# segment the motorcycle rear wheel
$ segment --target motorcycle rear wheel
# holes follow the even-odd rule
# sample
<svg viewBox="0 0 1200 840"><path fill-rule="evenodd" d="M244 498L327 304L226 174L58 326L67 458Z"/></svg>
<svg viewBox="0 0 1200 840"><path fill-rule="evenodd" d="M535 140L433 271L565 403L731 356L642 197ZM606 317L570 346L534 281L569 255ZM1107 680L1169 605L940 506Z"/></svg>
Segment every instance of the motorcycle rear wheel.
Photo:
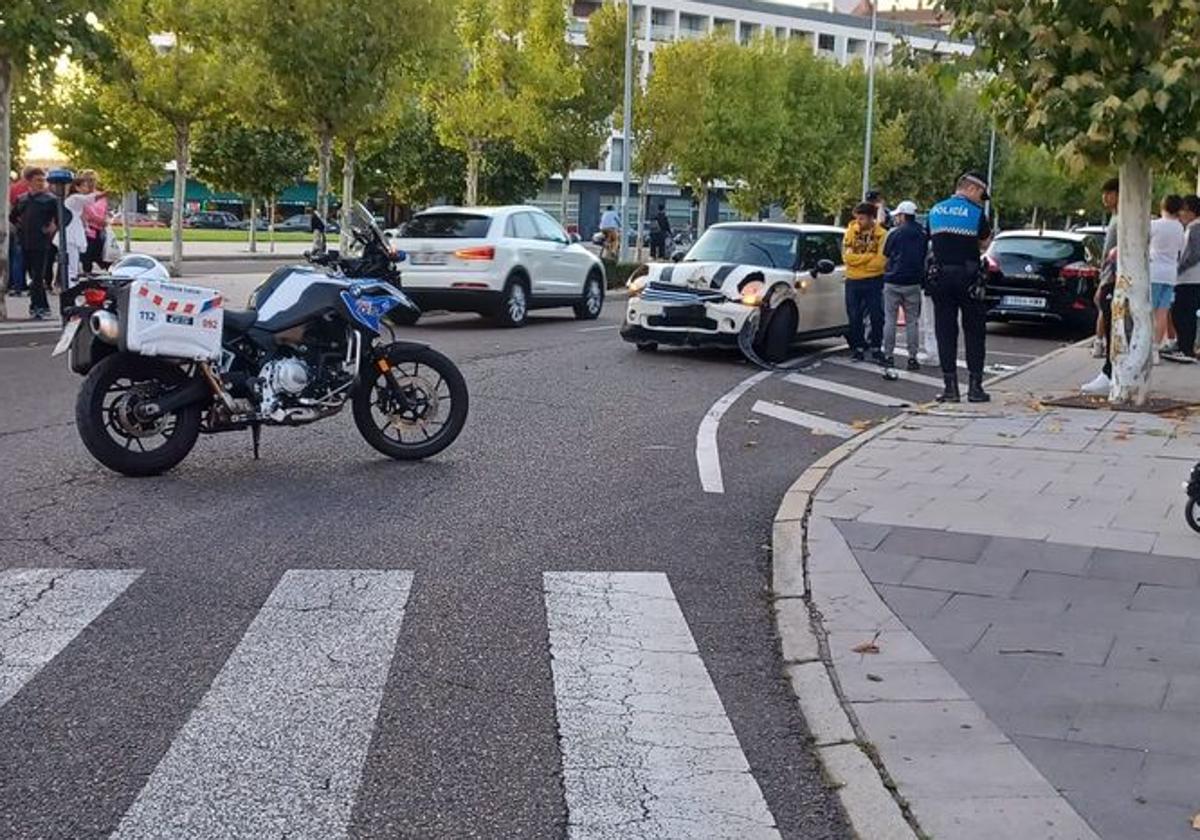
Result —
<svg viewBox="0 0 1200 840"><path fill-rule="evenodd" d="M1200 505L1196 500L1189 500L1185 509L1185 517L1190 527L1198 533L1200 533L1200 511L1197 510Z"/></svg>
<svg viewBox="0 0 1200 840"><path fill-rule="evenodd" d="M387 348L386 354L389 370L385 372L373 364L365 365L361 371L361 380L352 397L352 409L356 426L366 442L378 451L396 460L420 460L439 453L455 441L464 426L468 412L468 392L464 378L452 361L432 348L400 345Z"/></svg>
<svg viewBox="0 0 1200 840"><path fill-rule="evenodd" d="M201 422L201 405L190 405L152 421L141 421L133 414L138 402L156 399L166 391L186 384L189 378L178 366L156 359L118 352L105 358L92 368L85 379L76 401L76 424L82 442L96 460L113 471L133 477L158 475L174 467L188 455L198 438Z"/></svg>

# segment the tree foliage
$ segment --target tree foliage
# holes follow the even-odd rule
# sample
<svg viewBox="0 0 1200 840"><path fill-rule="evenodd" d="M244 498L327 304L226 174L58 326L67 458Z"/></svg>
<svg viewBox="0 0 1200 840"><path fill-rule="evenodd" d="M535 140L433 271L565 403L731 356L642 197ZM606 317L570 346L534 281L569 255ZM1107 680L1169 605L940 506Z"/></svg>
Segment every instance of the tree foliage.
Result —
<svg viewBox="0 0 1200 840"><path fill-rule="evenodd" d="M308 172L313 158L311 144L305 135L295 130L247 125L236 119L227 118L207 123L197 137L194 155L195 169L198 178L218 190L237 192L258 200L267 201L298 182Z"/></svg>

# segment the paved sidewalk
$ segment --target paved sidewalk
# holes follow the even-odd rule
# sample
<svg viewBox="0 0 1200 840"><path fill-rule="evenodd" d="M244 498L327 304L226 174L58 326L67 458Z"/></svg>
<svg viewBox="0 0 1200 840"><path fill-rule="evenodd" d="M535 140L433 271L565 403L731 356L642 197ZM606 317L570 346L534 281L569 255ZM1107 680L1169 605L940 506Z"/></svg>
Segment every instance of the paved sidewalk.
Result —
<svg viewBox="0 0 1200 840"><path fill-rule="evenodd" d="M1200 810L1200 538L1184 523L1182 482L1200 455L1200 414L1169 416L1046 407L1041 399L1069 395L1096 363L1075 347L993 387L994 403L910 413L792 492L812 492L805 541L805 590L816 613L821 658L856 726L855 740L869 742L919 828L935 838L1101 838L1105 840L1193 838L1192 819ZM1165 364L1157 373L1156 395L1200 402L1200 368ZM777 565L788 553L779 543L787 499L777 521ZM786 606L789 593L777 567L775 588ZM780 619L786 657L792 630ZM879 652L861 652L873 638Z"/></svg>

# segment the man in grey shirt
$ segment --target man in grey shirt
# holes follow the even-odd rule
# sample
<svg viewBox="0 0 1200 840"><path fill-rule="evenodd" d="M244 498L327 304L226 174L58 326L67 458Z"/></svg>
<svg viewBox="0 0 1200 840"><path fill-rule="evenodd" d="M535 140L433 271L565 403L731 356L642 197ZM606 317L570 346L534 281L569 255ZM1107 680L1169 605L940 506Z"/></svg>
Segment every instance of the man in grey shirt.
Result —
<svg viewBox="0 0 1200 840"><path fill-rule="evenodd" d="M1175 299L1171 314L1178 337L1178 352L1163 354L1163 358L1195 364L1196 359L1197 311L1200 307L1200 196L1190 195L1184 198L1184 206L1179 218L1186 225L1185 244L1179 260Z"/></svg>
<svg viewBox="0 0 1200 840"><path fill-rule="evenodd" d="M1102 370L1095 378L1083 385L1081 389L1084 394L1096 396L1107 396L1111 389L1111 377L1112 373L1111 352L1112 325L1111 310L1116 278L1116 258L1118 217L1116 211L1119 200L1119 182L1115 177L1105 182L1102 188L1102 200L1106 209L1112 214L1106 233L1103 249L1100 282L1094 300L1100 312L1105 361Z"/></svg>

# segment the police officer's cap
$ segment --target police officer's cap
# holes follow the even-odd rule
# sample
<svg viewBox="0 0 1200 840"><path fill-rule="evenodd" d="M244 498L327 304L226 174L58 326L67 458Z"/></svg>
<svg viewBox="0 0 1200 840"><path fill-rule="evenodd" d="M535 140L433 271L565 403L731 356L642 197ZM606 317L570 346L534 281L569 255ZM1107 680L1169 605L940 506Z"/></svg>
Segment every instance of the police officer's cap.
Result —
<svg viewBox="0 0 1200 840"><path fill-rule="evenodd" d="M977 171L968 171L961 176L958 182L960 184L964 182L970 183L983 189L982 199L986 200L990 200L989 187L985 176L981 173Z"/></svg>

